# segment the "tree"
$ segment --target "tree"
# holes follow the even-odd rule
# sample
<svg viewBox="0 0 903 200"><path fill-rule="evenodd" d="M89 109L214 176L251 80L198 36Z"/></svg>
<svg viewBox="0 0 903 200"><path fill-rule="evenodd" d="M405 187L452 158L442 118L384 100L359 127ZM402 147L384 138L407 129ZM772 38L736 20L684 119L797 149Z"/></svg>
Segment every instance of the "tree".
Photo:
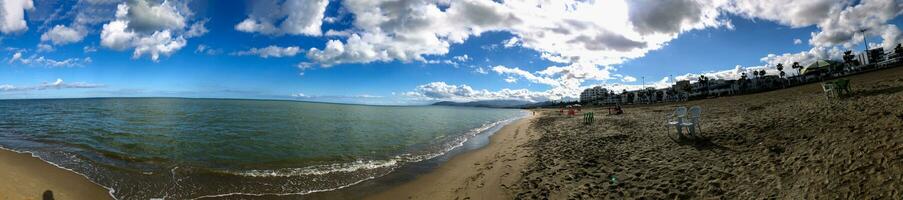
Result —
<svg viewBox="0 0 903 200"><path fill-rule="evenodd" d="M758 78L759 76L759 71L753 70L753 72L752 73L755 78Z"/></svg>
<svg viewBox="0 0 903 200"><path fill-rule="evenodd" d="M800 72L801 74L801 70L803 67L798 63L800 62L794 62L791 67L794 69L796 69L798 73L797 72L797 76L801 75Z"/></svg>
<svg viewBox="0 0 903 200"><path fill-rule="evenodd" d="M741 91L744 91L746 87L747 75L747 73L743 72L745 73L741 73L740 79L738 81L740 88Z"/></svg>
<svg viewBox="0 0 903 200"><path fill-rule="evenodd" d="M776 65L776 69L780 72L779 75L782 78L784 78L785 72L784 74L783 69L784 67L782 63L780 63Z"/></svg>
<svg viewBox="0 0 903 200"><path fill-rule="evenodd" d="M763 78L765 77L766 73L765 69L761 69L759 73L760 77Z"/></svg>

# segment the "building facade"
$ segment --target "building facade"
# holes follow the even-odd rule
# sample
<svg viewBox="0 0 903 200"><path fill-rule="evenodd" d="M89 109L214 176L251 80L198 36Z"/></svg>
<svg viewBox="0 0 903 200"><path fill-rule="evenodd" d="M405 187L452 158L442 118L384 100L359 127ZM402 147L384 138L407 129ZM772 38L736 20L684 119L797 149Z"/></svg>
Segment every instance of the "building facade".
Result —
<svg viewBox="0 0 903 200"><path fill-rule="evenodd" d="M580 98L580 102L587 103L606 98L608 94L608 90L599 86L594 86L596 87L586 89L582 92Z"/></svg>

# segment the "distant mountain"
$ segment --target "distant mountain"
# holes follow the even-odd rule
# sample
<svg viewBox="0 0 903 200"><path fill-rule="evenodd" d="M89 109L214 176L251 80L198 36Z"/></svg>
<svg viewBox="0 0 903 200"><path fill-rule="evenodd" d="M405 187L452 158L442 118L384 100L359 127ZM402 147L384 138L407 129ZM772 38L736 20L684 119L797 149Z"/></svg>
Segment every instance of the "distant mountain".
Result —
<svg viewBox="0 0 903 200"><path fill-rule="evenodd" d="M528 101L514 100L484 100L482 101L460 102L444 101L433 103L432 105L452 106L473 107L479 107L500 108L519 108L525 105L534 104Z"/></svg>

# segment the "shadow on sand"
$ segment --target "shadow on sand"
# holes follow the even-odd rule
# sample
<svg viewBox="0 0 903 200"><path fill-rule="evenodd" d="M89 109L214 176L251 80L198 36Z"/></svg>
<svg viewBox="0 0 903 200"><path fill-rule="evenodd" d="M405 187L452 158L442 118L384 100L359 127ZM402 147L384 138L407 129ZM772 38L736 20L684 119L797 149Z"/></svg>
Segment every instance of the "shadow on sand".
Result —
<svg viewBox="0 0 903 200"><path fill-rule="evenodd" d="M53 195L53 192L50 190L45 190L47 191L43 192L42 199L45 200L53 200L55 199Z"/></svg>

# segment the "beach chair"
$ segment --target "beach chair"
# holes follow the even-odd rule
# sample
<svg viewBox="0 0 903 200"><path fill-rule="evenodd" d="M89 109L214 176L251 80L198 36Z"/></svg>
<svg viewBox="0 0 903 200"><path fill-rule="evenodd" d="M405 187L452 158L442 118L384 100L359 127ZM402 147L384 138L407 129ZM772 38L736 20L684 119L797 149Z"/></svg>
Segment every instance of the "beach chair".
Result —
<svg viewBox="0 0 903 200"><path fill-rule="evenodd" d="M832 98L837 97L836 86L833 82L823 82L822 85L823 90L825 93L826 100L830 100L830 98Z"/></svg>
<svg viewBox="0 0 903 200"><path fill-rule="evenodd" d="M679 107L675 109L674 113L671 114L666 117L666 123L669 128L673 126L676 130L679 138L684 138L682 128L683 121L687 114L687 108L685 107Z"/></svg>
<svg viewBox="0 0 903 200"><path fill-rule="evenodd" d="M701 128L699 124L702 110L700 106L694 106L689 109L689 114L687 117L680 126L682 127L686 127L688 130L689 135L690 135L695 138L698 138L697 131L698 129L701 133Z"/></svg>

